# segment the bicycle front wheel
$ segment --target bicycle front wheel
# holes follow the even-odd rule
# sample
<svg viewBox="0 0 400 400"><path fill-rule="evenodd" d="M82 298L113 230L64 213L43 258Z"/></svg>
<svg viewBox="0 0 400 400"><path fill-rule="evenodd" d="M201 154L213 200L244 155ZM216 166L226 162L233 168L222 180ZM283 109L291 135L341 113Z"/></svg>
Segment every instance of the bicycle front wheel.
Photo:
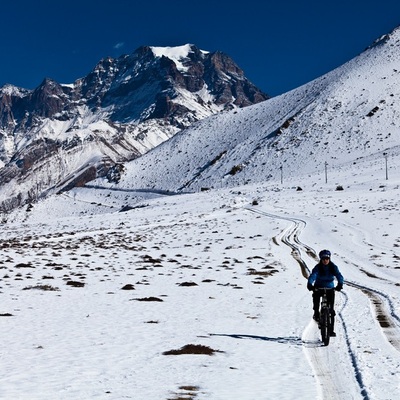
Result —
<svg viewBox="0 0 400 400"><path fill-rule="evenodd" d="M320 323L321 337L322 341L326 347L329 344L330 336L329 328L330 324L329 317L329 311L326 307L321 310L320 317Z"/></svg>

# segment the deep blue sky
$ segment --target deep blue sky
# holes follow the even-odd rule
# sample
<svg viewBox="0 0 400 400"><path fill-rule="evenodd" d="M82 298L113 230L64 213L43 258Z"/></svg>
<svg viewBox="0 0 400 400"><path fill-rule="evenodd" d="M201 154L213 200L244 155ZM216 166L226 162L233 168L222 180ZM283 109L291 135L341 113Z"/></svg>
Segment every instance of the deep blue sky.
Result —
<svg viewBox="0 0 400 400"><path fill-rule="evenodd" d="M101 59L108 56L116 57L131 53L141 45L160 46L175 46L191 43L204 50L213 51L219 50L229 55L244 71L248 79L265 92L274 96L304 84L353 58L380 36L400 25L400 0L338 0L334 1L314 0L307 1L293 0L246 0L241 2L210 0L195 1L167 0L59 0L13 0L2 3L0 14L1 39L0 44L0 86L7 83L29 89L37 87L45 77L54 79L60 83L70 83L88 74Z"/></svg>

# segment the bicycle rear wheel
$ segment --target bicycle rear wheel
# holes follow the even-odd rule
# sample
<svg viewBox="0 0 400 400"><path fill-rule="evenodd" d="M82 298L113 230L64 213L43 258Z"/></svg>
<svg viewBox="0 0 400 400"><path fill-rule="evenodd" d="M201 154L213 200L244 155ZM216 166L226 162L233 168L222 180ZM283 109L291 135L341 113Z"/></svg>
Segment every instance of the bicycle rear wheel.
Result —
<svg viewBox="0 0 400 400"><path fill-rule="evenodd" d="M330 339L330 334L329 330L330 324L329 315L329 311L326 307L321 310L320 317L320 323L321 337L322 341L326 347L329 343Z"/></svg>

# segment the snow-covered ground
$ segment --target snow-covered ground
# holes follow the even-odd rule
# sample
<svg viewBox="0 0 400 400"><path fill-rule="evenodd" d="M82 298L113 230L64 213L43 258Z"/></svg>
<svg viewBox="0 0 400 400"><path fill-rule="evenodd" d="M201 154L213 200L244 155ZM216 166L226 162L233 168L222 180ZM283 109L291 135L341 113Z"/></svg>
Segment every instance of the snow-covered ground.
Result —
<svg viewBox="0 0 400 400"><path fill-rule="evenodd" d="M384 163L342 168L327 180L322 174L296 180L169 196L155 193L102 189L81 189L40 202L27 212L19 211L3 220L0 242L2 257L0 322L2 343L0 354L0 399L173 399L239 399L396 399L400 389L400 238L399 233L400 163L393 158L386 181ZM337 335L327 347L322 346L317 326L312 319L312 302L298 258L302 259L310 270L316 264L316 254L323 248L329 248L345 279L345 289L337 295ZM215 353L166 355L168 351L185 349L187 345Z"/></svg>
<svg viewBox="0 0 400 400"><path fill-rule="evenodd" d="M197 123L138 159L126 164L120 183L108 185L100 178L89 186L53 196L1 218L0 247L2 252L0 283L1 306L0 399L10 400L77 399L195 400L356 399L396 400L400 391L400 153L398 123L400 112L399 74L400 29L342 67L294 91L245 109L223 113ZM337 294L336 336L327 347L321 345L318 329L312 318L312 298L306 287L306 276L316 263L319 250L329 248L345 279L344 290Z"/></svg>

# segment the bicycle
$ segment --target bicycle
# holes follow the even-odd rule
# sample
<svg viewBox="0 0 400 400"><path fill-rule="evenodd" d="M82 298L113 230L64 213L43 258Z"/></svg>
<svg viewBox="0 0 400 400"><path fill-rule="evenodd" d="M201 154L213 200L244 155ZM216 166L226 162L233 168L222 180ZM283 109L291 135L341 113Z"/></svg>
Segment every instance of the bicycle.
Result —
<svg viewBox="0 0 400 400"><path fill-rule="evenodd" d="M321 300L320 313L318 325L321 332L321 339L325 346L329 345L330 337L331 331L332 333L333 321L334 316L331 308L329 305L327 297L327 292L334 290L335 289L323 288L316 288L313 290L317 291L322 292Z"/></svg>

